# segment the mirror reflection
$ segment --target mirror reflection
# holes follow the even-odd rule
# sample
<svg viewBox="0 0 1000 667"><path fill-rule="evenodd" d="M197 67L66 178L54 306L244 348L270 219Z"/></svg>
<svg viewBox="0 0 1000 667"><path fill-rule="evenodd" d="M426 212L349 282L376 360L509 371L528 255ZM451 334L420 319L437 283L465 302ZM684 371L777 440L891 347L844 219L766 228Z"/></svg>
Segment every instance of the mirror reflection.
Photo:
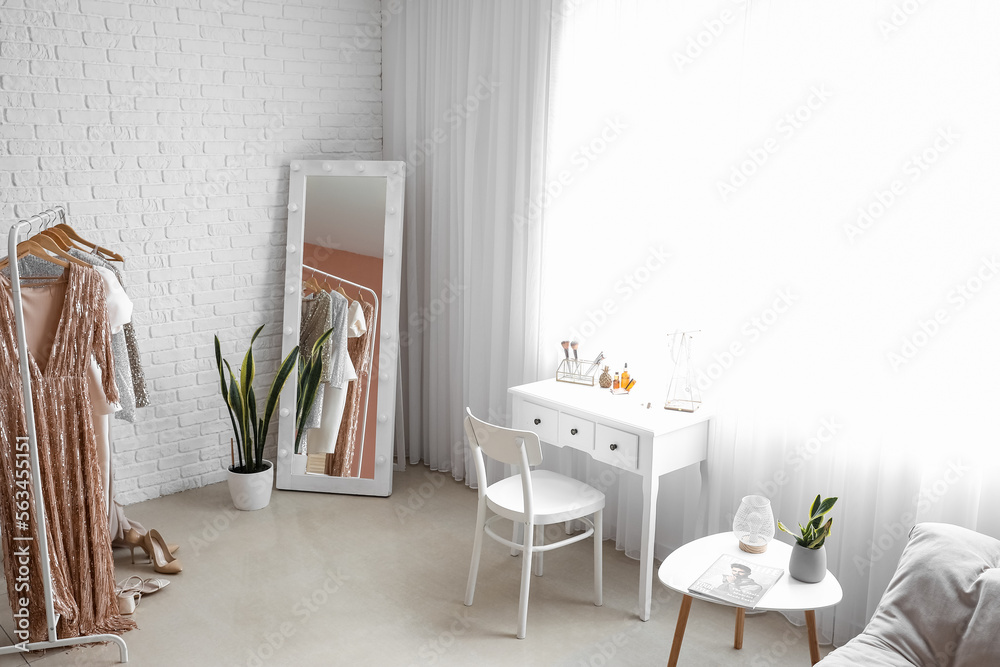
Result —
<svg viewBox="0 0 1000 667"><path fill-rule="evenodd" d="M296 453L307 457L306 474L342 477L374 478L379 347L380 311L379 296L382 292L385 210L387 178L313 175L305 177L304 242L302 257L302 278L300 344L301 355L296 420ZM316 345L329 332L321 348ZM309 363L317 356L323 363Z"/></svg>

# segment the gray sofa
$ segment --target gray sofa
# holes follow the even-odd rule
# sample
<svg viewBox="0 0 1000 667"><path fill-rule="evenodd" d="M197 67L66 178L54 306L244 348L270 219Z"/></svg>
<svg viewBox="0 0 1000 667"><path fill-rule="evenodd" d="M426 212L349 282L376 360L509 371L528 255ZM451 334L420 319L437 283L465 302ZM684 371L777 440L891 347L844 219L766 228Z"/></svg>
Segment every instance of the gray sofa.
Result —
<svg viewBox="0 0 1000 667"><path fill-rule="evenodd" d="M870 622L862 633L818 663L823 667L932 667L1000 667L1000 540L949 524L923 523L913 527L895 573Z"/></svg>

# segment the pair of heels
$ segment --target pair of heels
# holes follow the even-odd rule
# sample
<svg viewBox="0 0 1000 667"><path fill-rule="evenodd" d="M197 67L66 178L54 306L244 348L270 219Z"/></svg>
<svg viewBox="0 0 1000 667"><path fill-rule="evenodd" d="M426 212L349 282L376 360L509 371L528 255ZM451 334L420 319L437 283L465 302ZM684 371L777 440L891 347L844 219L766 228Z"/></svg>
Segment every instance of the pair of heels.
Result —
<svg viewBox="0 0 1000 667"><path fill-rule="evenodd" d="M145 533L141 534L134 528L130 528L124 535L125 546L131 550L131 563L135 564L134 553L136 548L142 549L147 555L153 565L154 571L165 574L175 574L182 571L182 563L172 555L180 547L175 544L167 544L160 534L155 529L151 529Z"/></svg>
<svg viewBox="0 0 1000 667"><path fill-rule="evenodd" d="M148 595L156 592L169 585L170 580L153 578L143 579L138 576L132 576L116 585L116 593L119 612L123 615L130 615L134 613L143 595Z"/></svg>

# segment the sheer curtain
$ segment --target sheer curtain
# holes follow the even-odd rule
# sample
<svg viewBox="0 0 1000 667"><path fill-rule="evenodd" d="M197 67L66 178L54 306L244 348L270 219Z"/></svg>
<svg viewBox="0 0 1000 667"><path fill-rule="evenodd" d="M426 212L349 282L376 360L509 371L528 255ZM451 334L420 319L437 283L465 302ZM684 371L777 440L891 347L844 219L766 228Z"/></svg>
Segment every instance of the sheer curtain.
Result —
<svg viewBox="0 0 1000 667"><path fill-rule="evenodd" d="M615 371L627 363L641 393L662 404L671 367L665 338L674 330L701 330L694 340L694 380L715 413L708 464L663 477L658 509L657 558L695 537L729 529L742 495L758 492L771 498L776 517L791 526L802 520L813 495L838 496L828 557L846 593L842 604L818 614L824 639L841 644L862 629L884 590L913 522L946 521L1000 537L997 507L998 439L994 418L998 392L1000 308L1000 228L996 201L1000 47L991 37L1000 25L999 9L982 3L921 4L915 12L894 13L893 6L858 1L829 5L795 2L662 3L651 0L588 0L564 2L556 8L548 161L545 186L531 213L545 222L540 366L549 377L562 353L557 341L574 338L589 357L603 350ZM639 551L640 483L577 453L548 448L544 465L600 483L608 495L604 534L631 555Z"/></svg>
<svg viewBox="0 0 1000 667"><path fill-rule="evenodd" d="M458 1L428 0L387 4L383 16L384 158L407 162L402 301L401 350L405 432L410 457L475 486L475 467L468 457L462 425L466 405L478 416L501 424L507 419L507 387L538 378L541 225L526 216L543 186L549 71L551 1Z"/></svg>

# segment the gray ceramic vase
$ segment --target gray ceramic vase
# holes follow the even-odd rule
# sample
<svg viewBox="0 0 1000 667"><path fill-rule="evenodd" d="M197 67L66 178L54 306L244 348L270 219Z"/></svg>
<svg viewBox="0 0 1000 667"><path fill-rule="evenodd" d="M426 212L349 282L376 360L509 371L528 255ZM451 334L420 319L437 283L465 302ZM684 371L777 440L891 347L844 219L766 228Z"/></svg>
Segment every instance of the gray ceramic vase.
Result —
<svg viewBox="0 0 1000 667"><path fill-rule="evenodd" d="M790 558L789 573L794 579L807 583L817 583L823 580L827 572L827 558L825 546L815 549L811 549L795 544Z"/></svg>

